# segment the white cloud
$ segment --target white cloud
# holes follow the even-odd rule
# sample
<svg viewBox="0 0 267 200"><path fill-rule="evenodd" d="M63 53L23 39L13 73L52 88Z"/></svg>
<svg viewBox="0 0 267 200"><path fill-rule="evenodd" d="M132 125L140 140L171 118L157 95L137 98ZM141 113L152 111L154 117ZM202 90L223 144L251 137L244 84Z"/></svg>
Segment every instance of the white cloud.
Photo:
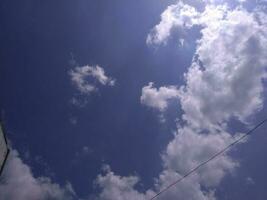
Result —
<svg viewBox="0 0 267 200"><path fill-rule="evenodd" d="M156 193L165 188L171 183L177 180L181 175L173 170L167 169L162 172L159 177L155 184L155 190L150 189L144 192L145 193L140 192L135 188L139 181L139 178L135 176L122 177L109 170L105 175L99 175L95 182L95 183L99 188L100 186L101 192L93 199L98 200L122 200L126 199L133 200L147 200L152 198ZM176 200L178 195L180 199L203 200L214 200L214 194L213 190L205 192L201 191L201 186L198 182L198 176L191 176L168 191L157 198L159 200Z"/></svg>
<svg viewBox="0 0 267 200"><path fill-rule="evenodd" d="M4 180L0 182L0 199L3 200L47 200L63 200L61 199L67 200L71 200L75 194L71 186L68 182L63 188L58 184L52 182L50 178L46 177L41 177L35 178L33 175L29 166L24 163L19 156L17 150L12 150L9 157L8 161L3 174L2 180Z"/></svg>
<svg viewBox="0 0 267 200"><path fill-rule="evenodd" d="M99 175L95 183L102 189L101 193L98 196L97 200L113 200L117 199L142 200L149 199L157 193L179 179L200 163L208 159L212 155L216 153L232 141L234 140L228 133L203 135L200 134L187 127L185 128L179 129L173 140L168 144L166 151L163 155L164 170L160 174L154 185L154 190L150 189L143 193L139 192L135 187L139 180L139 178L135 176L122 177L114 174L108 167L107 173L104 175ZM202 168L189 177L158 197L157 200L176 200L178 195L181 199L202 200L215 200L214 187L218 185L226 172L233 171L238 164L232 160L226 155L223 156ZM203 186L207 188L206 191L202 190Z"/></svg>
<svg viewBox="0 0 267 200"><path fill-rule="evenodd" d="M138 183L139 179L138 177L134 176L123 177L116 175L111 171L109 167L106 167L106 174L104 175L99 175L96 180L95 183L97 185L102 189L102 191L95 200L126 200L124 199L131 200L145 200L148 198L145 198L147 194L143 194L134 189L135 185Z"/></svg>
<svg viewBox="0 0 267 200"><path fill-rule="evenodd" d="M212 156L231 143L234 139L231 135L225 132L219 132L211 134L205 133L201 134L197 131L189 127L185 127L179 129L173 140L169 143L167 147L166 152L163 156L163 159L166 169L178 172L180 174L185 174L191 169L192 169L202 162L207 160ZM198 181L201 185L210 186L217 186L224 175L226 171L232 171L237 164L226 155L224 155L219 158L215 160L201 169L196 172L198 176Z"/></svg>
<svg viewBox="0 0 267 200"><path fill-rule="evenodd" d="M226 6L207 5L203 12L199 13L189 6L179 3L168 7L163 13L160 22L152 31L147 38L148 44L157 44L166 43L171 34L173 28L187 29L195 25L200 25L202 35L197 44L195 56L189 69L185 76L185 85L181 87L179 91L175 90L173 97L179 96L183 112L184 125L179 127L174 138L167 146L166 150L162 155L164 168L155 183L154 188L143 194L134 189L139 179L135 177L120 177L110 171L99 179L97 183L103 189L99 196L101 200L106 199L111 194L112 200L117 195L122 199L128 199L141 200L156 193L178 179L190 170L234 141L238 134L231 135L227 130L228 121L234 117L242 122L246 122L247 118L262 108L263 100L262 96L263 88L262 80L266 77L267 54L267 41L266 14L257 10L250 13L241 7L231 10ZM216 200L215 190L227 172L231 172L238 166L238 162L225 153L200 169L193 175L184 180L160 196L158 200L176 200L178 196L182 199L201 200ZM151 83L143 88L141 102L146 105L163 110L167 107L165 93L159 89L153 88L153 84ZM183 12L191 10L191 13Z"/></svg>
<svg viewBox="0 0 267 200"><path fill-rule="evenodd" d="M241 8L233 10L229 10L226 5L213 6L215 5L207 5L205 10L202 14L195 11L190 15L186 15L189 19L186 18L190 25L201 25L203 28L201 32L202 36L198 42L198 46L195 54L198 58L192 65L186 75L186 86L181 89L181 102L183 109L186 113L184 117L186 120L196 126L201 126L214 125L222 122L233 116L243 121L250 115L256 111L261 109L262 103L262 99L261 94L263 90L262 79L266 77L266 72L264 68L266 65L266 55L267 50L266 45L266 19L266 15L261 12L250 13ZM155 37L154 43L166 42L169 36L171 28L186 28L181 17L181 10L193 10L193 7L180 3L168 7L164 13L168 13L168 17L162 17L161 21L147 38ZM167 23L170 26L162 26ZM178 24L173 22L179 21ZM169 34L161 34L166 32Z"/></svg>
<svg viewBox="0 0 267 200"><path fill-rule="evenodd" d="M141 103L164 112L170 99L179 98L184 112L183 117L185 124L178 128L173 140L169 143L162 155L163 169L156 180L153 188L142 193L137 190L136 186L140 180L138 176L130 176L124 177L117 175L107 167L104 175L99 175L95 181L96 185L100 187L101 191L94 199L99 200L144 200L148 199L167 186L181 177L197 165L210 157L232 142L237 135L232 136L227 131L227 123L233 116L243 122L261 108L263 103L262 94L263 88L262 81L266 76L267 54L267 17L263 12L257 11L250 13L241 8L230 10L225 6L207 6L204 12L200 13L188 5L180 3L168 7L161 17L161 21L150 33L147 40L149 44L157 44L166 43L171 34L173 28L187 29L195 25L202 25L202 35L198 42L193 62L185 76L185 85L178 89L174 86L166 86L156 89L151 82L142 89ZM63 187L53 182L47 177L34 177L29 167L21 161L16 151L12 151L11 156L4 174L4 182L0 182L0 199L9 200L21 199L22 200L71 199L75 194L70 184ZM238 162L234 160L226 154L204 166L191 176L176 185L158 198L160 200L176 200L178 196L182 199L201 200L215 200L215 190L227 172L231 172L238 166ZM106 76L103 69L99 67L84 66L77 67L69 72L73 83L82 94L89 94L97 89L95 83L88 80L92 78L102 85L114 85L114 80ZM89 148L82 149L87 152Z"/></svg>
<svg viewBox="0 0 267 200"><path fill-rule="evenodd" d="M194 175L192 175L178 184L171 188L166 192L161 194L157 199L160 200L177 200L177 196L181 199L200 200L215 200L214 194L214 190L207 191L209 190L205 191L201 190L201 185L200 185L198 180L198 176ZM183 176L181 176L181 174L176 172L172 170L167 169L162 172L159 177L158 183L156 186L156 191L159 191L166 188L167 187L172 183L173 183Z"/></svg>
<svg viewBox="0 0 267 200"><path fill-rule="evenodd" d="M263 100L262 96L263 88L262 80L266 77L266 71L267 61L266 57L267 47L267 30L263 24L256 19L255 14L249 13L242 9L224 12L224 15L211 23L212 19L208 18L209 13L212 8L208 8L203 14L202 24L206 26L202 31L202 37L199 42L196 52L198 56L198 60L193 63L185 77L186 81L186 86L182 88L181 97L181 103L182 107L185 112L184 119L196 127L209 127L219 125L232 117L236 117L244 123L246 118L262 108Z"/></svg>
<svg viewBox="0 0 267 200"><path fill-rule="evenodd" d="M103 85L107 85L114 86L115 84L115 80L106 76L104 70L104 69L97 65L98 66L93 67L87 66L88 75L91 74L91 76L95 78Z"/></svg>
<svg viewBox="0 0 267 200"><path fill-rule="evenodd" d="M74 86L83 94L89 94L97 90L97 87L96 82L100 83L102 85L114 86L115 84L115 79L109 77L105 75L105 73L104 69L97 65L95 66L91 66L88 65L84 66L79 66L69 71L69 74L71 78L71 80Z"/></svg>
<svg viewBox="0 0 267 200"><path fill-rule="evenodd" d="M143 87L142 90L142 94L140 98L141 103L144 105L157 109L162 112L166 109L168 105L168 101L172 99L177 99L179 94L179 90L174 86L167 86L161 87L158 89L153 87L153 83L151 81L148 85Z"/></svg>
<svg viewBox="0 0 267 200"><path fill-rule="evenodd" d="M161 15L161 22L153 28L147 38L147 44L162 44L166 43L168 38L170 37L172 29L175 28L179 27L184 28L189 28L196 23L197 18L199 13L197 12L195 8L181 2L177 3L177 4L169 6Z"/></svg>

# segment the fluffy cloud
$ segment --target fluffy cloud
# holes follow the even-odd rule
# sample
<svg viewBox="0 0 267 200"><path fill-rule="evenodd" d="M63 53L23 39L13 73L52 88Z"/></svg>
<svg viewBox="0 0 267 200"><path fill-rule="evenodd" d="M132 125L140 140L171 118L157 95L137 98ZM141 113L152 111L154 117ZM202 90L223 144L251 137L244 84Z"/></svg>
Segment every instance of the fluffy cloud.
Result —
<svg viewBox="0 0 267 200"><path fill-rule="evenodd" d="M257 18L258 13L249 13L242 9L238 9L231 11L224 11L224 9L218 9L214 11L209 6L203 14L202 23L206 27L202 29L202 37L198 42L199 44L196 53L198 59L193 63L185 77L186 81L186 85L181 90L181 103L182 107L185 112L184 119L189 123L196 127L204 127L204 128L221 125L225 121L229 120L231 117L235 117L244 122L246 118L262 108L263 100L262 96L263 88L262 80L266 77L266 71L267 61L266 57L267 47L267 30L263 22ZM210 12L220 13L216 21L208 18Z"/></svg>
<svg viewBox="0 0 267 200"><path fill-rule="evenodd" d="M63 200L61 199L68 200L72 200L75 195L71 185L69 183L62 187L58 184L52 182L50 178L46 177L41 177L35 178L32 173L30 168L21 160L16 150L12 150L9 157L8 161L3 174L2 180L0 183L0 199L3 200L47 200Z"/></svg>
<svg viewBox="0 0 267 200"><path fill-rule="evenodd" d="M168 38L170 37L172 29L175 28L180 27L185 28L189 28L196 23L197 18L199 14L196 10L195 8L181 2L177 3L177 4L169 6L161 15L161 22L157 25L156 25L148 36L147 39L147 44L157 44L166 43ZM182 30L184 29L179 29Z"/></svg>
<svg viewBox="0 0 267 200"><path fill-rule="evenodd" d="M228 132L218 132L211 134L201 134L197 131L189 127L184 127L179 129L173 140L169 144L163 157L164 164L166 169L177 172L182 175L187 173L191 169L192 169L202 162L207 160L235 140ZM237 164L236 162L235 162L226 155L224 155L217 159L203 167L196 172L198 176L198 180L199 184L209 187L210 186L217 186L224 175L226 171L232 171Z"/></svg>
<svg viewBox="0 0 267 200"><path fill-rule="evenodd" d="M202 127L212 126L219 124L233 116L244 122L246 118L262 107L262 97L261 95L263 90L262 79L266 77L265 67L267 62L266 55L267 50L266 46L267 42L266 31L266 15L257 11L250 13L241 8L229 10L227 6L223 5L216 6L212 5L207 5L204 12L200 13L193 8L180 2L179 3L168 7L162 16L161 22L153 29L152 33L148 36L148 40L156 44L166 42L170 34L170 30L175 28L184 29L188 28L187 24L191 26L196 25L202 26L202 37L198 41L198 46L195 55L195 59L185 77L186 85L180 89L181 93L180 97L182 107L185 112L184 119L195 126ZM194 10L193 14L189 15L184 19L184 14L183 10ZM169 21L169 26L163 26ZM157 38L151 41L149 38Z"/></svg>
<svg viewBox="0 0 267 200"><path fill-rule="evenodd" d="M181 199L200 200L215 200L214 194L214 190L207 191L201 190L201 186L198 181L199 177L194 174L173 187L174 188L171 188L166 192L157 197L158 200L177 200L177 196ZM159 177L158 182L156 185L156 191L160 191L164 189L174 182L178 179L182 177L182 175L181 174L169 169L167 169L162 172Z"/></svg>
<svg viewBox="0 0 267 200"><path fill-rule="evenodd" d="M141 103L144 105L157 109L162 112L166 109L168 105L168 101L172 99L178 98L179 92L179 90L174 86L167 86L161 87L158 89L153 87L153 83L151 81L148 85L143 87L142 90L142 94L140 98Z"/></svg>
<svg viewBox="0 0 267 200"><path fill-rule="evenodd" d="M179 126L173 140L167 145L166 150L162 153L163 169L156 180L153 188L141 193L135 188L139 181L139 177L135 176L124 177L117 175L107 167L104 175L99 175L94 183L102 190L93 199L98 200L143 200L148 199L181 177L194 167L219 151L232 142L239 135L227 133L227 122L234 117L244 123L247 118L262 108L263 101L262 97L263 87L262 81L266 76L267 56L267 18L265 13L256 10L251 13L240 7L231 10L226 6L207 5L204 11L200 12L188 5L182 3L178 3L169 7L163 12L160 23L152 30L147 39L148 44L157 44L166 43L171 34L171 30L175 28L185 31L195 25L202 26L201 37L198 41L193 61L188 71L185 75L185 85L178 89L173 86L154 88L152 82L142 89L141 103L159 110L163 111L167 108L169 99L179 98L183 112L183 126ZM54 183L48 178L41 177L35 178L27 165L22 162L14 150L4 175L4 181L0 186L0 198L5 200L22 199L71 199L75 194L70 185L62 187ZM219 158L202 167L192 175L158 197L159 200L176 200L177 198L195 200L216 200L215 190L227 172L232 172L239 164L226 153ZM114 85L113 81L104 74L104 70L96 67L85 66L76 68L69 72L73 82L81 93L87 94L96 90L95 86L86 78L93 78L103 85Z"/></svg>
<svg viewBox="0 0 267 200"><path fill-rule="evenodd" d="M94 91L97 90L96 82L100 83L102 85L114 86L115 84L115 79L109 77L105 75L105 73L104 69L97 65L95 66L91 66L85 65L87 66L76 67L68 72L71 78L71 80L74 86L83 94L89 94Z"/></svg>
<svg viewBox="0 0 267 200"><path fill-rule="evenodd" d="M161 16L161 21L148 36L147 40L148 44L157 44L166 43L171 33L171 29L177 28L185 31L195 25L201 26L201 37L198 41L193 61L188 71L185 75L185 85L175 90L173 97L179 97L183 112L183 126L179 126L174 138L167 146L165 151L162 155L164 169L159 175L153 189L141 193L134 189L138 181L138 177L120 177L109 171L105 176L101 176L101 181L96 182L102 187L102 192L99 197L107 198L109 194L117 194L123 198L141 200L156 193L181 177L190 170L206 160L234 141L240 134L231 134L227 132L227 124L230 119L235 118L245 123L248 117L254 114L262 108L263 100L263 80L266 76L267 57L267 43L266 14L257 10L250 12L241 7L230 9L224 5L215 5L213 1L208 4L203 12L197 11L193 8L180 2L167 8ZM227 172L232 172L239 164L226 153L199 169L192 175L158 197L159 200L175 200L178 196L182 199L201 200L215 200L215 190ZM152 83L142 89L141 103L163 110L167 107L165 93L160 89L155 89Z"/></svg>
<svg viewBox="0 0 267 200"><path fill-rule="evenodd" d="M99 200L126 200L124 199L131 200L145 200L148 199L144 197L151 195L149 192L147 194L143 194L134 189L134 186L138 183L139 179L138 177L134 176L122 177L115 174L110 169L108 165L105 170L106 174L104 175L99 175L96 180L95 183L97 185L102 189L102 192L94 199Z"/></svg>

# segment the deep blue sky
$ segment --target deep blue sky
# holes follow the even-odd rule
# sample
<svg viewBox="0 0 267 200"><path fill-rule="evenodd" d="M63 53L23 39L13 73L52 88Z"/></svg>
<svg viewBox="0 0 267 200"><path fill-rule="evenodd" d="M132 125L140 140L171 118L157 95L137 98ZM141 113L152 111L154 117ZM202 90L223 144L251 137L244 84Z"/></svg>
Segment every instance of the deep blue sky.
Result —
<svg viewBox="0 0 267 200"><path fill-rule="evenodd" d="M143 185L139 185L141 191L150 188L153 184L153 178L157 177L162 168L160 154L164 149L173 136L172 132L176 127L174 119L182 113L177 103L173 103L166 114L166 123L160 123L156 112L140 104L141 89L151 81L155 82L156 86L167 85L181 85L183 81L183 74L190 65L195 46L194 42L190 43L190 47L182 51L177 46L176 38L172 38L169 44L160 48L148 47L146 43L147 33L160 21L160 15L166 7L176 1L137 0L133 1L117 0L110 1L98 0L49 0L45 1L35 0L0 0L0 107L6 125L7 135L13 148L19 151L24 162L30 166L35 176L49 176L55 181L62 184L67 181L71 182L78 195L84 197L93 192L93 181L100 172L102 164L109 164L113 171L125 176L136 173L141 177ZM267 163L265 157L267 150L267 137L264 133L266 126L249 142L232 153L241 160L242 166L235 176L227 177L218 192L222 199L263 199L267 197L266 186L266 171ZM90 95L87 105L81 108L71 104L70 100L77 91L73 88L69 79L69 74L71 54L79 65L93 65L98 64L104 68L106 73L116 78L116 84L112 89L101 87L101 92ZM257 185L244 186L244 181L249 175L256 181ZM86 145L90 150L89 155L82 155L82 149ZM192 31L192 37L197 39L200 34L196 31ZM71 124L70 118L77 118L77 124ZM260 120L265 111L254 121ZM262 195L255 198L255 194Z"/></svg>
<svg viewBox="0 0 267 200"><path fill-rule="evenodd" d="M159 19L160 14L170 2L128 1L83 1L2 1L0 22L1 28L1 76L1 108L4 112L7 123L8 136L15 148L21 153L30 152L31 156L41 156L56 175L54 178L60 181L70 180L79 194L88 194L88 188L99 172L102 162L110 164L115 172L119 170L122 176L136 171L148 183L152 182L152 178L157 175L160 168L159 153L171 136L170 126L159 124L156 115L143 108L139 102L142 86L153 80L160 84L175 84L179 78L179 71L186 70L183 63L180 68L175 67L180 60L176 53L166 48L162 53L148 49L145 42L148 32ZM71 86L68 74L71 52L79 64L98 64L104 67L107 73L116 78L118 83L115 88L90 97L88 107L81 109L74 107L69 102L71 97L76 91ZM83 146L88 146L93 149L93 154L73 164L76 153L81 151ZM42 175L45 171L46 165L43 166L33 161L29 161L35 174ZM68 119L73 116L78 117L78 125L72 125ZM191 57L187 56L182 62L189 64ZM163 70L168 65L169 71Z"/></svg>

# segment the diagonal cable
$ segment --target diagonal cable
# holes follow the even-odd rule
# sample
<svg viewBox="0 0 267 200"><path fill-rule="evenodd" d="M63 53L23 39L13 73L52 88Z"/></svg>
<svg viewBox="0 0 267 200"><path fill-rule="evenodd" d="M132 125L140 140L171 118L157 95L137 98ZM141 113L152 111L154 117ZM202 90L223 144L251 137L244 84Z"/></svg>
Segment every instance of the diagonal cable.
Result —
<svg viewBox="0 0 267 200"><path fill-rule="evenodd" d="M258 124L253 128L230 144L215 154L205 161L201 163L194 168L192 169L187 173L183 176L166 187L160 191L149 200L151 200L155 199L175 185L182 181L184 179L189 176L203 166L217 157L221 155L227 151L227 150L231 148L236 144L240 142L242 140L247 137L258 128L264 124L266 121L267 123L267 118L266 118Z"/></svg>

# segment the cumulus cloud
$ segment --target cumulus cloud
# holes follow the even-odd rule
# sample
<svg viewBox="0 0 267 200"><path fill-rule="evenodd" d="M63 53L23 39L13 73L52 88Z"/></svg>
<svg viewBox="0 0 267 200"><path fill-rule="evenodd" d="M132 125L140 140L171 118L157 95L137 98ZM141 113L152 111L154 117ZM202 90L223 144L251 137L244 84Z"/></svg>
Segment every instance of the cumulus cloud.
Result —
<svg viewBox="0 0 267 200"><path fill-rule="evenodd" d="M164 86L157 89L150 83L142 88L141 104L163 111L167 108L169 99L179 98L183 112L183 125L179 125L173 139L169 143L162 154L163 170L156 179L153 187L144 192L137 191L136 187L140 180L138 176L119 176L106 167L104 174L98 175L94 183L100 188L100 192L92 199L99 200L144 200L149 199L185 174L191 169L202 163L235 140L238 134L231 135L227 130L228 121L233 118L245 123L248 117L254 114L263 107L263 85L262 80L266 78L267 54L267 15L259 9L249 12L241 7L231 9L224 5L215 5L213 1L208 1L213 3L207 5L203 12L198 11L193 7L180 2L167 8L161 15L161 22L152 30L147 39L147 44L166 44L173 29L177 28L184 31L196 25L201 26L201 37L197 42L196 51L190 67L185 75L185 84L179 88L172 86ZM0 185L0 198L10 200L20 199L24 200L39 199L43 200L50 199L71 199L75 193L69 184L63 187L53 182L47 177L34 177L30 169L19 157L16 151L13 151L4 176L4 181ZM234 171L239 164L226 153L219 158L202 167L189 177L158 197L159 200L176 200L178 196L182 199L199 200L216 200L215 191L226 173ZM98 66L77 67L69 72L73 83L81 93L88 94L96 90L97 86L94 81L102 85L114 85L114 80L106 76L103 69Z"/></svg>
<svg viewBox="0 0 267 200"><path fill-rule="evenodd" d="M185 77L186 81L186 85L181 88L181 103L182 107L185 112L184 119L196 127L209 127L219 125L233 117L245 122L246 118L262 108L263 100L262 96L263 88L262 80L266 77L266 71L267 61L266 57L267 47L267 30L265 25L257 19L257 13L249 13L242 9L236 9L232 11L226 11L217 8L218 16L217 20L210 22L213 19L207 19L213 8L207 8L203 15L202 24L206 26L202 30L202 38L198 41L199 43L196 53L198 59L193 63Z"/></svg>
<svg viewBox="0 0 267 200"><path fill-rule="evenodd" d="M9 157L7 164L4 171L2 179L0 183L0 199L5 200L49 200L53 199L54 200L72 200L75 194L70 183L68 183L63 187L56 183L53 183L51 179L47 177L34 177L29 166L24 163L19 156L18 152L16 150L12 150Z"/></svg>
<svg viewBox="0 0 267 200"><path fill-rule="evenodd" d="M115 84L115 79L106 76L105 72L103 68L97 65L95 66L91 66L87 65L85 66L78 66L71 70L69 72L70 77L73 84L82 94L89 94L97 90L97 83L100 83L101 85L114 86Z"/></svg>
<svg viewBox="0 0 267 200"><path fill-rule="evenodd" d="M147 39L147 44L157 44L166 43L174 28L186 30L195 25L201 26L201 37L197 42L196 51L191 65L185 75L185 84L173 93L172 97L179 97L182 108L184 112L183 117L184 125L180 125L173 139L167 146L162 155L164 169L159 175L153 189L140 193L134 188L138 181L138 177L120 177L110 171L97 182L103 188L100 197L105 193L105 198L110 194L116 193L126 195L121 197L132 199L141 200L148 195L153 195L181 177L194 167L203 162L234 141L239 134L229 134L227 124L233 117L244 123L248 122L247 118L262 109L263 99L263 80L266 76L267 57L267 43L266 14L258 10L250 12L241 7L231 9L225 5L215 5L214 1L210 1L202 12L180 2L167 8L162 14L160 23L152 30ZM175 200L178 196L182 199L201 200L216 200L215 190L227 172L232 172L239 164L226 153L219 158L204 166L191 176L161 195L158 199L163 200ZM143 88L141 102L149 106L163 110L167 107L165 93L160 89L156 90L151 83ZM127 190L119 184L128 185ZM104 184L108 179L110 184Z"/></svg>
<svg viewBox="0 0 267 200"><path fill-rule="evenodd" d="M111 171L107 171L105 175L99 175L95 182L95 184L102 190L93 200L122 200L126 199L133 200L147 200L152 198L158 192L165 188L178 179L183 176L179 173L169 169L165 169L160 173L159 177L155 183L154 189L150 189L142 193L135 188L139 181L139 177L133 176L122 177L118 175ZM201 190L201 186L198 181L198 177L193 175L187 179L175 186L166 193L163 194L156 199L161 200L176 200L178 195L180 199L202 200L215 200L214 194L214 190L206 191L206 192Z"/></svg>
<svg viewBox="0 0 267 200"><path fill-rule="evenodd" d="M158 89L154 87L152 82L151 81L148 85L143 87L142 90L142 94L140 98L141 103L146 106L151 107L158 110L162 112L166 109L168 105L168 101L172 99L178 98L179 93L178 89L174 86L165 86L161 87Z"/></svg>
<svg viewBox="0 0 267 200"><path fill-rule="evenodd" d="M144 200L152 198L157 193L179 179L191 169L195 168L197 165L216 153L235 139L229 133L205 134L200 134L196 132L188 127L185 128L179 129L173 140L168 144L166 151L163 155L164 170L159 175L155 182L154 189L150 189L142 193L137 190L135 186L137 185L140 180L139 177L133 176L122 177L111 171L109 167L107 169L105 175L99 175L95 182L102 190L96 199L97 200L129 199L132 200ZM239 164L224 154L223 156L197 171L191 176L181 182L157 198L160 200L176 200L178 195L181 199L202 200L216 200L214 187L218 185L226 172L231 172ZM210 189L202 190L203 186Z"/></svg>
<svg viewBox="0 0 267 200"><path fill-rule="evenodd" d="M166 169L174 171L179 172L179 174L185 174L191 169L192 169L204 161L208 160L209 158L234 141L234 137L232 137L229 133L225 132L219 132L211 134L201 134L197 131L188 126L180 128L172 141L168 145L165 154L163 155L163 159ZM202 185L209 187L210 186L217 186L224 175L226 171L232 171L238 164L231 159L226 155L224 155L219 158L215 160L208 165L197 171L196 173L198 176L198 182Z"/></svg>
<svg viewBox="0 0 267 200"><path fill-rule="evenodd" d="M262 107L262 97L261 95L263 90L262 79L266 77L266 47L266 16L261 12L256 12L250 13L241 8L231 10L225 5L207 5L205 11L201 13L194 10L193 15L187 15L190 26L195 25L199 25L203 27L201 31L202 37L199 39L194 61L185 77L186 85L180 89L181 93L180 97L182 107L186 114L184 118L189 122L196 126L201 126L214 125L222 122L233 116L244 122L246 118ZM168 38L168 34L161 38L162 32L170 30L177 27L182 28L186 28L185 23L182 23L180 14L185 15L180 11L186 6L185 10L193 10L191 7L180 2L172 7L180 8L175 10L168 7L164 13L167 12L169 16L165 18L163 16L161 21L147 38L156 37L155 43L165 42ZM181 23L170 23L170 26L166 27L160 24L165 24L165 21L178 21Z"/></svg>
<svg viewBox="0 0 267 200"><path fill-rule="evenodd" d="M165 44L170 36L173 29L178 27L183 28L189 28L196 23L197 18L199 14L196 10L195 8L181 2L177 3L177 4L169 6L161 15L161 22L153 28L147 38L147 44L161 44L161 43Z"/></svg>
<svg viewBox="0 0 267 200"><path fill-rule="evenodd" d="M95 199L98 200L123 200L127 199L128 200L145 200L148 198L144 198L150 193L148 191L147 194L143 194L134 189L139 180L140 179L136 176L121 177L121 176L115 174L111 171L109 166L106 166L105 173L105 175L99 175L94 183L103 190L102 191Z"/></svg>

